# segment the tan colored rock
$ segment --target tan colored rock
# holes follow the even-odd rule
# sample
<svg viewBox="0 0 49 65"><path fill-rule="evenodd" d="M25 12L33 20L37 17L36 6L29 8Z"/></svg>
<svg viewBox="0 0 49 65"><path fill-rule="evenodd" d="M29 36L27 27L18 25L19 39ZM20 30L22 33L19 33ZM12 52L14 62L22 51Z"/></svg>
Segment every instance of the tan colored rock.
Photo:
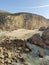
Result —
<svg viewBox="0 0 49 65"><path fill-rule="evenodd" d="M46 28L49 24L48 20L42 16L34 14L28 13L18 13L12 14L5 12L0 12L0 30L9 30L9 31L18 29L22 28L29 29L40 29L38 28L45 26Z"/></svg>
<svg viewBox="0 0 49 65"><path fill-rule="evenodd" d="M44 57L45 56L45 52L43 51L39 51L39 57Z"/></svg>

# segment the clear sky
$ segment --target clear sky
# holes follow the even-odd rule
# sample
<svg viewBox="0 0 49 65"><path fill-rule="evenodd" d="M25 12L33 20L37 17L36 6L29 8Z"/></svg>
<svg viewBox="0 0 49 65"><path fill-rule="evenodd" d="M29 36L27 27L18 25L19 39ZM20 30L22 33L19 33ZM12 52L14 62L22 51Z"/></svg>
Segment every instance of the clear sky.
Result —
<svg viewBox="0 0 49 65"><path fill-rule="evenodd" d="M47 18L49 18L49 0L0 0L0 10L2 10L7 11L12 13L23 12L28 12L38 14L43 16Z"/></svg>

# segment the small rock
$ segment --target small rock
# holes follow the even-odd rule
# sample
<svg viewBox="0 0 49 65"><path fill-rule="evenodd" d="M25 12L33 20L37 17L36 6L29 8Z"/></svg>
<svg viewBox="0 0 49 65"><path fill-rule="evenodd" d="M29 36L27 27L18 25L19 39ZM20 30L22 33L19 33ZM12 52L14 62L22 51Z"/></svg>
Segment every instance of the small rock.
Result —
<svg viewBox="0 0 49 65"><path fill-rule="evenodd" d="M45 52L43 51L39 51L39 57L44 57L45 56Z"/></svg>
<svg viewBox="0 0 49 65"><path fill-rule="evenodd" d="M29 52L29 49L27 48L26 47L24 51L26 52Z"/></svg>

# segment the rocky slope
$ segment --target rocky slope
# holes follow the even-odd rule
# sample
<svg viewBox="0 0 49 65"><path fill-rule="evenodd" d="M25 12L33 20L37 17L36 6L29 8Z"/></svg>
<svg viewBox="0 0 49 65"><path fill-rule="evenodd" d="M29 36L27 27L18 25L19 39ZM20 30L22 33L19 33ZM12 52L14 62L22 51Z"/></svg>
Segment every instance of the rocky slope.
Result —
<svg viewBox="0 0 49 65"><path fill-rule="evenodd" d="M49 20L48 20L42 16L30 13L23 13L25 12L12 14L11 13L3 11L0 11L0 30L9 30L9 31L18 29L22 28L29 29L39 29L41 27L45 27L49 26L49 21L48 23Z"/></svg>

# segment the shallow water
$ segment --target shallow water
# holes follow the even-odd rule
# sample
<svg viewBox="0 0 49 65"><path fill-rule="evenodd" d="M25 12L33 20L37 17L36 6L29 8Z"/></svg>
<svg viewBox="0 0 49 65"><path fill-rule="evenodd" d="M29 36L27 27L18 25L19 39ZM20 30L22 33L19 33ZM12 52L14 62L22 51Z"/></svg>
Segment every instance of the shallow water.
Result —
<svg viewBox="0 0 49 65"><path fill-rule="evenodd" d="M45 49L33 44L27 43L32 49L33 50L29 53L28 53L27 57L26 62L28 65L40 65L47 57L46 58L44 59L45 58L40 58L38 55L39 51L44 51L46 55L47 56L48 56L49 58L49 50L47 49ZM47 63L47 60L46 61Z"/></svg>

